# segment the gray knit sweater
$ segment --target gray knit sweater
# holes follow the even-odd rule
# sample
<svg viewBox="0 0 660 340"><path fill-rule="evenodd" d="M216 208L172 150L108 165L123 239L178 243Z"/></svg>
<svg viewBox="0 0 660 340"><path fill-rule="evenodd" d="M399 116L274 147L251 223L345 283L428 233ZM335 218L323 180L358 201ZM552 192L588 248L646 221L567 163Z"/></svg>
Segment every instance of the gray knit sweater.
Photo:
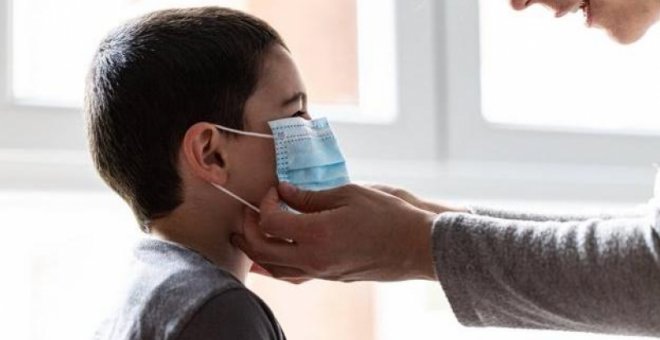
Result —
<svg viewBox="0 0 660 340"><path fill-rule="evenodd" d="M434 222L433 236L434 255L437 274L457 319L464 325L567 330L617 334L660 336L660 231L657 204L653 201L645 213L627 216L553 216L508 212L477 208L471 213L443 213Z"/></svg>

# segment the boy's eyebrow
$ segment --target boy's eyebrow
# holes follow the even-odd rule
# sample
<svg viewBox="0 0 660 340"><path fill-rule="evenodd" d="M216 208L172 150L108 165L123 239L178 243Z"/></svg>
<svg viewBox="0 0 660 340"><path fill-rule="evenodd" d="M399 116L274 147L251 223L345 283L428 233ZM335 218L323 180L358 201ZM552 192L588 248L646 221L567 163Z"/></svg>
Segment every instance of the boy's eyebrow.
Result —
<svg viewBox="0 0 660 340"><path fill-rule="evenodd" d="M307 96L306 93L302 92L296 92L293 96L288 99L284 100L282 104L282 107L286 107L292 104L301 100L303 101L303 105L306 105Z"/></svg>

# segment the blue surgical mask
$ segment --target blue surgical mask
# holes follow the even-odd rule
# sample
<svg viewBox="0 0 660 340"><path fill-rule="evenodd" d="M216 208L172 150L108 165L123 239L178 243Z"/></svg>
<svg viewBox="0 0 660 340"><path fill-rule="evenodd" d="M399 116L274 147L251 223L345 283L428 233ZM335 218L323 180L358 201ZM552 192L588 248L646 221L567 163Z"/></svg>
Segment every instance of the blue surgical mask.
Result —
<svg viewBox="0 0 660 340"><path fill-rule="evenodd" d="M292 117L268 122L273 135L250 132L228 128L220 125L216 125L221 130L253 137L265 138L274 140L276 159L276 174L280 182L287 182L301 189L315 191L330 189L350 183L345 161L327 119L323 118L308 120L298 117ZM214 184L214 186L258 212L258 208L224 188Z"/></svg>

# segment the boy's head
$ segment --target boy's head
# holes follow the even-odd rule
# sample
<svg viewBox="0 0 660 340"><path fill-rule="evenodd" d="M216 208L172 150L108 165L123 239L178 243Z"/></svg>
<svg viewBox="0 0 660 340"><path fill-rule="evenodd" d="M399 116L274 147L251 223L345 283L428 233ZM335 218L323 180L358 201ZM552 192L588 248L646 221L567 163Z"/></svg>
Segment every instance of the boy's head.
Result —
<svg viewBox="0 0 660 340"><path fill-rule="evenodd" d="M103 179L129 203L144 229L151 221L166 216L187 200L227 205L240 213L240 203L226 198L209 183L220 185L252 202L257 202L276 181L273 141L221 132L214 124L240 130L270 133L267 121L294 116L306 116L305 90L297 69L277 32L266 23L252 16L226 8L209 7L160 11L133 20L113 31L101 44L94 58L89 76L85 103L91 154L96 166Z"/></svg>

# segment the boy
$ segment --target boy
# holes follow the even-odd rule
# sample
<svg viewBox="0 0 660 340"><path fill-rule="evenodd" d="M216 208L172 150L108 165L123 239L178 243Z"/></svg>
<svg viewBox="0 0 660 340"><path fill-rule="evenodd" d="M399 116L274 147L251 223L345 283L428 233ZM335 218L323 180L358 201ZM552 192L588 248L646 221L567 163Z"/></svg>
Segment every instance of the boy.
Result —
<svg viewBox="0 0 660 340"><path fill-rule="evenodd" d="M252 263L244 253L230 243L230 234L242 232L243 204L255 204L277 183L273 139L248 137L242 134L267 135L271 133L268 122L289 117L307 118L305 89L297 69L278 33L265 22L241 12L223 8L207 7L156 12L131 21L112 32L101 44L94 58L89 76L85 108L92 156L100 175L132 208L143 230L154 236L139 243L135 253L137 266L120 309L97 334L101 339L285 339L284 335L269 308L242 284Z"/></svg>

